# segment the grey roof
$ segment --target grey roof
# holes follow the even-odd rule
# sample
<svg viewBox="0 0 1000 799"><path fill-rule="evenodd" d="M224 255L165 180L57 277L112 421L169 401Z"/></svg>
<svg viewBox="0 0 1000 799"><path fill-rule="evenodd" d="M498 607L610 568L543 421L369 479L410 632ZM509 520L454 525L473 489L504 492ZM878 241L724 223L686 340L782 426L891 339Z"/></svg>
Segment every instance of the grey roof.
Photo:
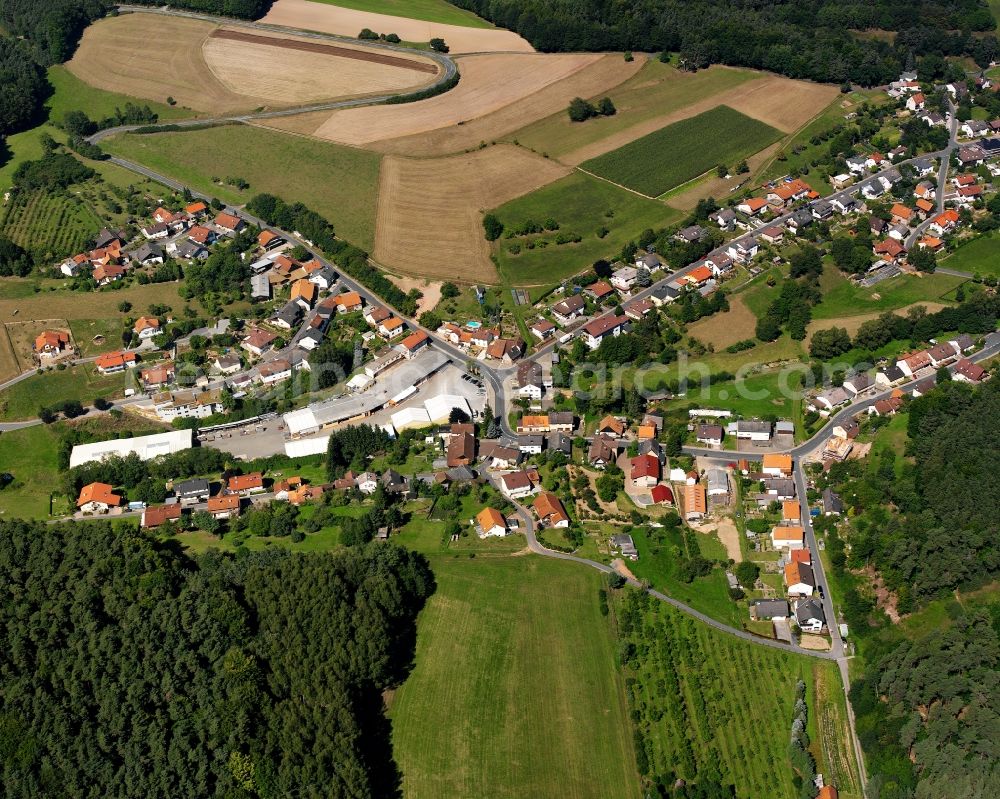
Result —
<svg viewBox="0 0 1000 799"><path fill-rule="evenodd" d="M251 294L252 298L270 298L271 294L271 288L269 278L265 273L262 273L251 276Z"/></svg>
<svg viewBox="0 0 1000 799"><path fill-rule="evenodd" d="M830 488L826 488L823 492L822 499L825 513L832 514L841 514L843 511L843 503L839 496Z"/></svg>
<svg viewBox="0 0 1000 799"><path fill-rule="evenodd" d="M729 492L729 482L727 472L722 469L714 468L708 470L706 474L709 491L723 490Z"/></svg>
<svg viewBox="0 0 1000 799"><path fill-rule="evenodd" d="M680 230L677 234L680 238L686 241L691 242L699 241L704 236L706 232L700 225L693 225Z"/></svg>
<svg viewBox="0 0 1000 799"><path fill-rule="evenodd" d="M534 434L530 435L518 435L518 447L538 447L540 448L544 446L544 437L539 434Z"/></svg>
<svg viewBox="0 0 1000 799"><path fill-rule="evenodd" d="M803 208L796 211L792 214L791 220L797 224L802 226L810 224L813 220L812 215L808 210Z"/></svg>
<svg viewBox="0 0 1000 799"><path fill-rule="evenodd" d="M570 436L564 433L557 432L549 435L548 440L548 449L561 451L569 456L572 451L572 440Z"/></svg>
<svg viewBox="0 0 1000 799"><path fill-rule="evenodd" d="M737 428L738 432L758 433L763 432L770 434L772 430L772 426L769 421L757 420L737 420Z"/></svg>
<svg viewBox="0 0 1000 799"><path fill-rule="evenodd" d="M794 434L794 423L790 421L778 421L775 425L775 432L779 434Z"/></svg>
<svg viewBox="0 0 1000 799"><path fill-rule="evenodd" d="M755 614L758 619L769 619L777 617L788 617L790 614L790 609L788 601L784 599L757 599L750 603L755 610Z"/></svg>
<svg viewBox="0 0 1000 799"><path fill-rule="evenodd" d="M189 240L177 242L176 249L176 254L179 258L186 259L204 258L208 256L208 251L203 246Z"/></svg>
<svg viewBox="0 0 1000 799"><path fill-rule="evenodd" d="M795 612L796 621L801 625L808 622L813 619L818 619L825 623L825 618L821 604L812 598L798 601Z"/></svg>
<svg viewBox="0 0 1000 799"><path fill-rule="evenodd" d="M151 258L163 258L163 249L159 244L147 242L138 247L133 253L133 257L137 260L141 262Z"/></svg>
<svg viewBox="0 0 1000 799"><path fill-rule="evenodd" d="M177 496L197 494L208 494L210 489L209 481L204 478L193 478L174 484L173 490Z"/></svg>
<svg viewBox="0 0 1000 799"><path fill-rule="evenodd" d="M899 366L892 364L880 369L880 372L891 382L895 382L904 378L905 374Z"/></svg>
<svg viewBox="0 0 1000 799"><path fill-rule="evenodd" d="M664 285L653 292L653 296L662 299L675 299L680 295L680 291L668 285Z"/></svg>
<svg viewBox="0 0 1000 799"><path fill-rule="evenodd" d="M303 312L301 306L295 301L288 301L274 317L284 321L290 326L294 326L297 321L301 318Z"/></svg>
<svg viewBox="0 0 1000 799"><path fill-rule="evenodd" d="M646 439L646 440L639 442L638 453L640 455L652 454L662 461L663 461L663 452L660 443L655 439Z"/></svg>
<svg viewBox="0 0 1000 799"><path fill-rule="evenodd" d="M872 378L866 373L862 372L862 373L855 374L849 377L845 382L850 382L857 391L860 391L872 385Z"/></svg>
<svg viewBox="0 0 1000 799"><path fill-rule="evenodd" d="M560 412L552 412L548 413L550 426L557 425L574 425L575 421L573 412L569 411L562 411Z"/></svg>

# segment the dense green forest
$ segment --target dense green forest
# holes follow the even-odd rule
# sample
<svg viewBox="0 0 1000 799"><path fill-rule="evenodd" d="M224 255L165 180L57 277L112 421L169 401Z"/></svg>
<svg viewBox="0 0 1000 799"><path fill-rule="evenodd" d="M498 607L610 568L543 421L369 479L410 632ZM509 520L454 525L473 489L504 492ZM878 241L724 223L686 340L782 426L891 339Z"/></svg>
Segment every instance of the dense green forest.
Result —
<svg viewBox="0 0 1000 799"><path fill-rule="evenodd" d="M951 605L955 616L942 627L914 640L905 640L872 655L864 675L851 686L851 701L856 715L858 735L865 749L870 781L868 795L882 799L992 799L1000 782L1000 603L966 612L957 602Z"/></svg>
<svg viewBox="0 0 1000 799"><path fill-rule="evenodd" d="M518 32L541 51L624 50L677 52L688 67L697 68L716 63L762 68L793 77L836 82L850 81L870 87L894 79L912 58L923 56L970 55L983 67L996 57L998 46L994 36L977 37L972 34L996 28L987 4L978 0L815 0L746 2L742 0L450 0L454 4L474 12L495 23ZM852 31L878 29L898 32L894 42L854 37Z"/></svg>
<svg viewBox="0 0 1000 799"><path fill-rule="evenodd" d="M0 585L5 586L0 623L0 765L5 797L96 797L179 796L274 797L383 797L399 795L399 774L393 762L380 691L402 681L414 655L415 617L434 584L422 558L390 544L347 548L331 554L297 555L276 551L228 556L215 552L192 561L172 542L158 542L126 523L45 524L0 521Z"/></svg>

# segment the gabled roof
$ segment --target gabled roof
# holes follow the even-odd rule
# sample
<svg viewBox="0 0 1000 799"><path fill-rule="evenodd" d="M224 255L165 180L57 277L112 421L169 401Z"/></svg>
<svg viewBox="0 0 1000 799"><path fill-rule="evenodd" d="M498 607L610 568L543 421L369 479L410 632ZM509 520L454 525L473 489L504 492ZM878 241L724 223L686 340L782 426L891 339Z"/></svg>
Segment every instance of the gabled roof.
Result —
<svg viewBox="0 0 1000 799"><path fill-rule="evenodd" d="M477 523L482 530L489 530L497 526L506 529L506 522L502 514L492 507L486 507L476 515L476 519Z"/></svg>
<svg viewBox="0 0 1000 799"><path fill-rule="evenodd" d="M77 501L77 506L80 507L91 502L101 503L111 506L118 507L122 502L122 498L113 493L113 486L99 482L95 482L84 486L81 490L79 497Z"/></svg>
<svg viewBox="0 0 1000 799"><path fill-rule="evenodd" d="M134 325L134 329L136 333L140 333L146 330L159 329L160 325L159 320L155 317L140 316L136 321Z"/></svg>
<svg viewBox="0 0 1000 799"><path fill-rule="evenodd" d="M553 526L562 521L568 521L569 518L561 501L556 495L550 492L542 492L535 499L533 506L540 519L545 519Z"/></svg>

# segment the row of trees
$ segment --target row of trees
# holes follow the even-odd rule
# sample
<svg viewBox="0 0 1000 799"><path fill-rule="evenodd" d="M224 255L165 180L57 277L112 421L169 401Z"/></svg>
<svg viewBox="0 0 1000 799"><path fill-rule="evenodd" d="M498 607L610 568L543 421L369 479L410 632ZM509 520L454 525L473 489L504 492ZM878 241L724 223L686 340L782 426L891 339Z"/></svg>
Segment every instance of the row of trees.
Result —
<svg viewBox="0 0 1000 799"><path fill-rule="evenodd" d="M890 82L916 56L970 56L985 68L998 52L996 37L972 35L996 28L987 6L972 2L947 4L893 0L846 4L837 0L807 0L790 8L787 4L767 2L750 5L734 0L621 0L611 3L566 4L555 0L455 0L455 4L521 34L540 51L678 51L682 66L695 70L716 62L764 69L797 78L872 86ZM856 38L850 31L871 29L899 31L894 43Z"/></svg>
<svg viewBox="0 0 1000 799"><path fill-rule="evenodd" d="M380 691L398 685L412 663L415 617L435 585L423 558L393 545L348 548L329 554L293 555L275 550L229 557L216 552L195 561L124 523L45 524L0 521L0 579L6 587L0 615L0 729L4 743L0 775L7 796L217 796L242 797L294 795L348 797L399 796L399 775L393 760Z"/></svg>

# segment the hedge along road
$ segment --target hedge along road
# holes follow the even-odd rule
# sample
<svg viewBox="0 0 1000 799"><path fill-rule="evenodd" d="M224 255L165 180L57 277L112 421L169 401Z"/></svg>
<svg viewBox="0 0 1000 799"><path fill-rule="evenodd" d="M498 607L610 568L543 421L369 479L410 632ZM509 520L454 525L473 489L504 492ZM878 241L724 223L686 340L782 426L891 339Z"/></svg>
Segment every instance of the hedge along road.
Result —
<svg viewBox="0 0 1000 799"><path fill-rule="evenodd" d="M421 99L436 90L448 91L460 77L456 63L448 55L434 51L416 51L412 48L381 42L370 42L348 37L274 25L173 9L122 5L118 7L119 13L148 14L181 17L223 25L290 35L322 41L345 43L368 48L374 51L397 52L411 56L415 53L437 63L443 72L436 82L419 90L407 93L397 93L318 103L271 111L211 118L192 119L143 125L125 125L102 130L87 138L90 143L95 144L110 136L137 130L168 129L205 126L224 123L241 123L255 120L277 118L311 112L383 104L388 101L401 102Z"/></svg>

